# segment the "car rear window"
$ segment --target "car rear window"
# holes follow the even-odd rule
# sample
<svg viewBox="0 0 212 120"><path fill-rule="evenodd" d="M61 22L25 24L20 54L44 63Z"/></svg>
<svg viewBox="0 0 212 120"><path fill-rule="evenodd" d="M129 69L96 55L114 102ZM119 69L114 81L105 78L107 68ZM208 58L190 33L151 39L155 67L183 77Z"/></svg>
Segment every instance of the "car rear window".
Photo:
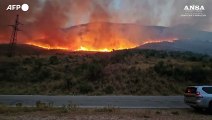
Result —
<svg viewBox="0 0 212 120"><path fill-rule="evenodd" d="M197 88L193 87L187 87L185 91L185 93L190 93L195 94L197 90Z"/></svg>
<svg viewBox="0 0 212 120"><path fill-rule="evenodd" d="M202 90L209 94L212 94L212 87L203 87Z"/></svg>

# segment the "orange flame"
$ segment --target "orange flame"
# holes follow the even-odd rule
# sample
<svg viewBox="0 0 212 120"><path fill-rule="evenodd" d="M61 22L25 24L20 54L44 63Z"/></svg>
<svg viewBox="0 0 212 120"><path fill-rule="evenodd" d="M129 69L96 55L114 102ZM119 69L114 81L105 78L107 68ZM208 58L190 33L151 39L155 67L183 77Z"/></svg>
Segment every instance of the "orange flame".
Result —
<svg viewBox="0 0 212 120"><path fill-rule="evenodd" d="M89 51L93 52L91 51L96 52L111 52L115 50L119 50L128 49L134 48L136 47L126 48L116 48L118 49L107 48L95 49L82 46L80 46L80 48L74 51Z"/></svg>
<svg viewBox="0 0 212 120"><path fill-rule="evenodd" d="M152 43L157 43L166 41L167 42L173 42L179 39L173 37L149 39L141 36L142 33L135 31L140 31L138 30L131 29L128 31L126 31L121 28L123 27L117 26L108 26L112 24L95 23L94 23L84 26L78 26L77 28L73 28L66 33L65 39L61 38L57 38L57 44L59 40L63 41L60 45L56 44L55 46L54 40L51 40L47 38L49 37L41 34L36 36L37 37L33 40L28 40L30 41L26 44L37 46L42 48L51 50L52 49L66 50L75 51L84 51L105 52L110 52L116 50L128 49L135 48L141 45ZM48 44L41 42L44 41L47 40L49 41L47 42L52 44ZM43 40L41 41L36 41L34 40ZM143 33L144 35L145 37L145 33Z"/></svg>
<svg viewBox="0 0 212 120"><path fill-rule="evenodd" d="M138 45L134 43L124 39L111 38L107 38L110 40L106 41L104 38L98 45L95 45L95 42L97 41L89 41L89 36L87 36L82 39L85 39L84 42L82 40L78 45L78 47L73 51L91 51L106 52L110 52L116 50L129 49L137 47Z"/></svg>
<svg viewBox="0 0 212 120"><path fill-rule="evenodd" d="M112 51L106 48L102 49L91 49L83 46L79 46L81 47L75 51L92 51L96 52L94 51L105 52L110 52Z"/></svg>
<svg viewBox="0 0 212 120"><path fill-rule="evenodd" d="M35 46L46 49L51 50L55 49L58 50L64 50L79 51L83 51L100 52L111 52L115 50L129 49L134 48L140 46L125 40L121 40L120 42L119 40L119 44L114 44L110 46L104 47L106 48L102 48L96 47L95 49L95 46L92 46L89 44L84 43L76 45L80 47L78 47L75 49L70 49L69 47L55 46L51 46L48 44L43 44L39 43L31 42L26 43L26 44ZM147 40L141 43L141 45L153 43L168 42L174 42L179 39L175 38L165 38L167 39L153 40Z"/></svg>
<svg viewBox="0 0 212 120"><path fill-rule="evenodd" d="M53 49L58 50L68 50L70 49L65 47L55 46L53 47L47 44L42 44L30 42L25 44L36 46L44 49L53 50Z"/></svg>
<svg viewBox="0 0 212 120"><path fill-rule="evenodd" d="M177 40L179 39L177 38L164 38L166 39L153 40L148 40L143 42L142 45L153 43L157 43L166 42L170 42L171 43L176 41Z"/></svg>

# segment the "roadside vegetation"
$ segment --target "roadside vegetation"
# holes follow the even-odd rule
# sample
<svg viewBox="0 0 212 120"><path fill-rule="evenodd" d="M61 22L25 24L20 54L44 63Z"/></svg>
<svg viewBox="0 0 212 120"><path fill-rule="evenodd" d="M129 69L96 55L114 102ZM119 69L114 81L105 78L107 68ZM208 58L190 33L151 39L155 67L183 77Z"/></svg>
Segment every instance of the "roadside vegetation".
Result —
<svg viewBox="0 0 212 120"><path fill-rule="evenodd" d="M14 106L4 104L0 104L0 115L2 114L6 114L11 113L11 114L33 112L41 111L45 111L48 112L48 111L60 113L68 113L75 112L79 111L90 110L94 112L105 113L115 113L120 111L121 109L117 107L111 106L110 105L103 107L87 109L89 108L81 108L76 104L72 104L72 103L65 105L64 105L61 107L55 106L54 103L51 103L38 101L32 106L28 106L21 104L23 103L18 103Z"/></svg>
<svg viewBox="0 0 212 120"><path fill-rule="evenodd" d="M110 107L100 108L87 109L79 108L78 107L74 108L66 106L67 107L54 108L50 106L46 106L26 107L19 106L13 107L11 107L0 105L0 119L3 120L33 120L38 119L47 120L51 119L58 120L64 119L63 120L77 119L96 120L118 120L116 119L123 120L154 120L206 120L211 120L211 116L198 112L197 112L192 109L122 109Z"/></svg>
<svg viewBox="0 0 212 120"><path fill-rule="evenodd" d="M206 55L190 53L191 52L173 52L149 50L123 50L121 51L114 51L110 53L90 53L78 52L66 54L51 54L21 55L17 55L13 57L9 57L2 55L0 57L0 94L34 94L57 95L182 95L186 86L191 85L203 85L212 84L212 57Z"/></svg>

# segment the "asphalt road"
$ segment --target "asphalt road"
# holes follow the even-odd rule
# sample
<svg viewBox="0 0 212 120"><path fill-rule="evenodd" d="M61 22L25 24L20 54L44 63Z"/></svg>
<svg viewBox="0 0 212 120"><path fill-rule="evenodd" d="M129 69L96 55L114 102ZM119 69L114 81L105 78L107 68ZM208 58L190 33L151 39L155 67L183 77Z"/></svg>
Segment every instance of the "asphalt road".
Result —
<svg viewBox="0 0 212 120"><path fill-rule="evenodd" d="M17 103L21 103L25 106L35 106L36 102L39 101L47 103L53 103L54 107L58 107L71 104L75 104L83 108L93 108L104 107L109 105L110 106L121 108L188 108L188 106L184 104L183 100L183 96L52 96L32 95L0 95L0 104L5 104L13 106L17 104Z"/></svg>

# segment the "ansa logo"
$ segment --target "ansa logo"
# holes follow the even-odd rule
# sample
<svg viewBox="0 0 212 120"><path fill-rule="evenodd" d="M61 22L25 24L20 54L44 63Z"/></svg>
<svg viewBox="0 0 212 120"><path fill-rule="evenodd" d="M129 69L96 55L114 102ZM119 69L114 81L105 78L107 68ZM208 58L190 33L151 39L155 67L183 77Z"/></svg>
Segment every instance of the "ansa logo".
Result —
<svg viewBox="0 0 212 120"><path fill-rule="evenodd" d="M186 5L184 9L185 10L191 10L200 11L205 10L204 6L203 5L199 6L201 5L189 5L191 6Z"/></svg>

